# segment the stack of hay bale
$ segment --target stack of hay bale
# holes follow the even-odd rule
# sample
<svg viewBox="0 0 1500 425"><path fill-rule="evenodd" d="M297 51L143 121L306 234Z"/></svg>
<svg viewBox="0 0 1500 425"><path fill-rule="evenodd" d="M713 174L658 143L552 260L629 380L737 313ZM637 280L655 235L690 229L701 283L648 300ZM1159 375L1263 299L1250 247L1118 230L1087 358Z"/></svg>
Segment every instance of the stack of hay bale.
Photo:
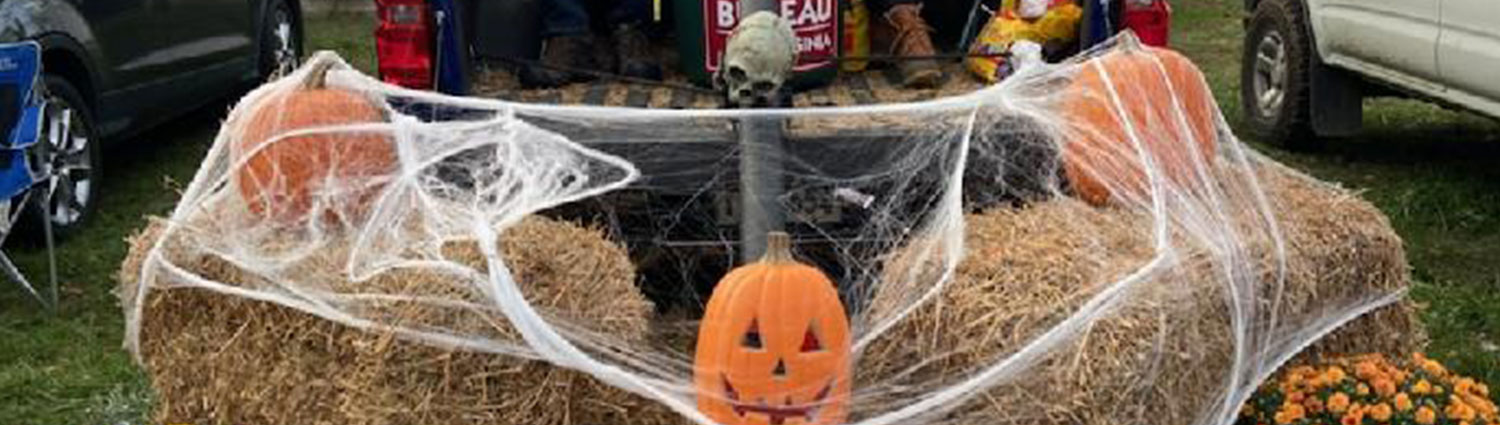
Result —
<svg viewBox="0 0 1500 425"><path fill-rule="evenodd" d="M873 406L895 403L936 387L971 377L979 367L995 364L1061 322L1109 285L1136 271L1154 257L1152 217L1137 211L1094 207L1073 199L1056 199L1019 208L995 208L966 217L966 253L948 287L873 343L864 352L857 367L856 385L873 396L860 403ZM1193 423L1222 399L1232 368L1234 337L1222 268L1201 251L1179 252L1180 263L1136 286L1120 305L1017 377L989 390L948 414L957 423L1084 424L1153 423ZM1284 325L1322 317L1320 308L1359 300L1358 295L1390 293L1406 286L1408 274L1402 244L1380 212L1352 194L1270 166L1257 167L1283 234L1286 249L1285 286L1276 298L1276 249L1270 239L1250 237L1244 241L1259 275L1258 303L1263 310L1278 306ZM1419 349L1425 338L1411 304L1402 302L1354 320L1301 354L1309 356L1378 352L1400 357ZM891 315L912 291L894 288L873 297L871 315ZM1234 220L1253 223L1255 211L1237 211ZM896 252L892 262L909 262L913 252ZM910 270L911 263L894 269Z"/></svg>
<svg viewBox="0 0 1500 425"><path fill-rule="evenodd" d="M153 289L145 300L140 351L158 397L155 422L318 424L664 424L684 421L657 403L599 383L588 376L535 361L432 347L376 331L356 330L294 309L199 289ZM853 406L855 419L875 404L899 403L913 395L894 388L902 383L925 382L913 388L932 388L930 377L948 377L992 363L1065 317L1107 283L1135 269L1152 257L1149 218L1126 210L1091 207L1072 199L1053 199L1018 207L998 207L968 216L967 254L946 290L867 348L857 361L856 394L870 395ZM1221 388L1232 344L1223 289L1188 277L1173 285L1153 285L1029 371L1026 380L995 387L951 413L956 423L1188 423ZM1353 196L1276 170L1261 173L1287 241L1286 308L1290 312L1349 294L1405 287L1407 272L1400 241L1379 212ZM529 301L627 340L651 338L652 308L635 286L635 273L623 248L605 239L601 232L535 216L507 231L503 250ZM1358 319L1315 347L1312 352L1380 352L1405 355L1421 344L1422 336L1410 305L1401 304ZM223 261L168 250L173 262L211 279L232 283L246 278L244 272ZM120 276L127 294L136 282L146 252L161 235L161 223L154 223L135 237ZM438 276L407 275L378 277L365 285L432 285ZM472 244L449 251L478 269L483 263ZM1211 264L1186 261L1180 273L1212 273ZM870 304L873 315L895 307L878 293ZM1251 241L1254 254L1269 256L1264 241Z"/></svg>
<svg viewBox="0 0 1500 425"><path fill-rule="evenodd" d="M479 424L672 423L678 416L658 404L603 384L581 373L509 356L444 349L398 338L394 333L354 329L295 309L196 288L153 288L145 301L140 351L158 398L153 423L272 424ZM607 241L598 230L534 216L506 230L502 250L529 301L627 341L646 339L651 305L635 286L635 271L622 247ZM243 283L248 273L212 255L192 255L168 245L166 254L175 263L218 282ZM158 220L130 239L131 249L120 273L123 294L132 294L147 252L161 235L165 224ZM409 287L443 288L440 275L397 271L385 273L361 284L395 293L410 293ZM445 246L445 255L483 271L483 259L473 242ZM425 316L443 313L416 304L390 308L411 323L443 319ZM503 326L497 331L519 343L519 336L496 313L493 322L457 325ZM331 259L347 255L347 245L323 249Z"/></svg>

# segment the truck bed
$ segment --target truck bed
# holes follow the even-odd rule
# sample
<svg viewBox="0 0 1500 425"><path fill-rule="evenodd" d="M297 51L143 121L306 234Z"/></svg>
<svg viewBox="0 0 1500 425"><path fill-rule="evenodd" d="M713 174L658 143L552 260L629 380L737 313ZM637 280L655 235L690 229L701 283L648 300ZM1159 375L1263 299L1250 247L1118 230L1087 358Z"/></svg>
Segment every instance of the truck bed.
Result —
<svg viewBox="0 0 1500 425"><path fill-rule="evenodd" d="M557 208L550 213L574 221L597 223L615 232L611 237L626 243L648 280L681 281L686 274L703 273L691 282L712 282L739 253L749 201L779 210L777 222L797 239L804 250L843 250L810 256L832 274L860 273L840 262L879 254L890 243L868 223L880 219L895 227L920 225L940 199L939 189L954 156L952 141L965 121L957 114L926 115L911 112L793 117L766 125L720 119L685 119L648 125L628 121L617 123L605 117L583 123L543 116L531 116L528 121L591 147L632 161L643 176L629 188ZM1003 140L973 139L965 179L965 202L970 209L1035 197L1055 187L1056 156L1040 128L1015 118L988 124L1009 127ZM500 67L480 66L468 95L530 103L676 109L725 109L721 95L691 85L684 76L668 74L665 85L648 85L615 80L599 80L551 89L522 89L514 76ZM984 87L956 62L945 66L945 76L937 88L918 90L902 88L894 67L842 74L830 84L795 93L790 102L798 109L911 102L967 93ZM746 126L757 127L756 143L771 143L780 192L746 201L743 169ZM682 285L647 285L646 291L660 304L703 296L706 286L680 294ZM841 192L868 194L873 205L861 205L835 195Z"/></svg>
<svg viewBox="0 0 1500 425"><path fill-rule="evenodd" d="M717 109L725 106L721 97L704 91L632 83L620 81L599 81L573 84L555 89L522 89L512 73L497 66L481 66L470 95L525 102L570 105L589 105L675 109ZM899 72L892 67L841 74L830 84L796 93L792 99L792 107L827 107L909 102L965 93L981 88L983 84L974 78L956 62L944 66L944 77L937 88L917 90L901 87ZM684 76L669 72L664 81L670 85L692 86Z"/></svg>

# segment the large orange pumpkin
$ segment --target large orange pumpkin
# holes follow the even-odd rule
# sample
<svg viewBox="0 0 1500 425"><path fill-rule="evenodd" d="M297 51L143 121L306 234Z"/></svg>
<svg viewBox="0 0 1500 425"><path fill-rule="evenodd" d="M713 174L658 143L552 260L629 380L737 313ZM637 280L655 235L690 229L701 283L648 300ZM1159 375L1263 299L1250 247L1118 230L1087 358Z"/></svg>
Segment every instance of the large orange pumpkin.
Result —
<svg viewBox="0 0 1500 425"><path fill-rule="evenodd" d="M325 132L277 138L292 131L341 125L384 122L384 112L360 93L324 86L324 80L328 67L326 63L306 74L307 79L294 88L268 96L254 105L242 128L242 132L231 146L231 156L236 159L254 153L234 175L240 193L253 213L284 223L303 220L315 206L329 217L347 217L361 213L380 185L380 178L394 171L397 163L396 148L388 134L376 132Z"/></svg>
<svg viewBox="0 0 1500 425"><path fill-rule="evenodd" d="M1143 153L1171 185L1187 188L1205 183L1198 173L1217 156L1217 108L1200 71L1187 58L1171 50L1147 47L1115 51L1086 62L1071 82L1063 102L1063 118L1069 121L1069 140L1062 152L1064 171L1075 192L1086 201L1099 206L1114 197L1145 201L1150 189ZM1140 140L1140 150L1132 140Z"/></svg>
<svg viewBox="0 0 1500 425"><path fill-rule="evenodd" d="M850 339L848 319L832 281L817 268L798 262L791 257L789 236L775 231L768 236L766 255L758 261L732 270L715 286L699 329L695 361L695 381L698 409L718 423L729 425L780 425L789 421L802 424L836 424L844 421L850 390Z"/></svg>

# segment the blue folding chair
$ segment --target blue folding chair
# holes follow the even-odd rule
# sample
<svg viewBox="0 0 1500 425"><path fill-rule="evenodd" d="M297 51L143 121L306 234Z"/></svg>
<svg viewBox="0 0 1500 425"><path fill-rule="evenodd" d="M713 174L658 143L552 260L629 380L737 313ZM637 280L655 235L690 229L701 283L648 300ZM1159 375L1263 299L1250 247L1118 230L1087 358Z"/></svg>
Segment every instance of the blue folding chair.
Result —
<svg viewBox="0 0 1500 425"><path fill-rule="evenodd" d="M45 111L44 86L40 79L40 46L34 41L0 44L0 130L5 130L0 136L0 245L7 240L31 196L48 196L52 190L37 190L54 179L39 176L29 162L28 152L41 143L42 127ZM51 270L50 289L45 295L39 292L4 253L0 251L0 274L17 283L40 302L50 308L57 305L57 281L50 219L42 220Z"/></svg>

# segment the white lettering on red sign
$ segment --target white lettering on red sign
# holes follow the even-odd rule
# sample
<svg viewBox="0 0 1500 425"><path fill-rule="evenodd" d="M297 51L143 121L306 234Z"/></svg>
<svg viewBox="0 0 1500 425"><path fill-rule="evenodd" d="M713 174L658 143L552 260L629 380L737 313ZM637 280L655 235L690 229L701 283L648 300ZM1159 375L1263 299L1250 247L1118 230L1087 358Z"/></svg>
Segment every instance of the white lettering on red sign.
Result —
<svg viewBox="0 0 1500 425"><path fill-rule="evenodd" d="M781 0L779 14L791 21L797 38L797 47L800 57L794 70L803 71L818 68L829 64L837 53L837 0ZM703 0L704 23L712 23L705 26L705 68L710 73L716 72L729 35L733 32L738 20L738 0Z"/></svg>

